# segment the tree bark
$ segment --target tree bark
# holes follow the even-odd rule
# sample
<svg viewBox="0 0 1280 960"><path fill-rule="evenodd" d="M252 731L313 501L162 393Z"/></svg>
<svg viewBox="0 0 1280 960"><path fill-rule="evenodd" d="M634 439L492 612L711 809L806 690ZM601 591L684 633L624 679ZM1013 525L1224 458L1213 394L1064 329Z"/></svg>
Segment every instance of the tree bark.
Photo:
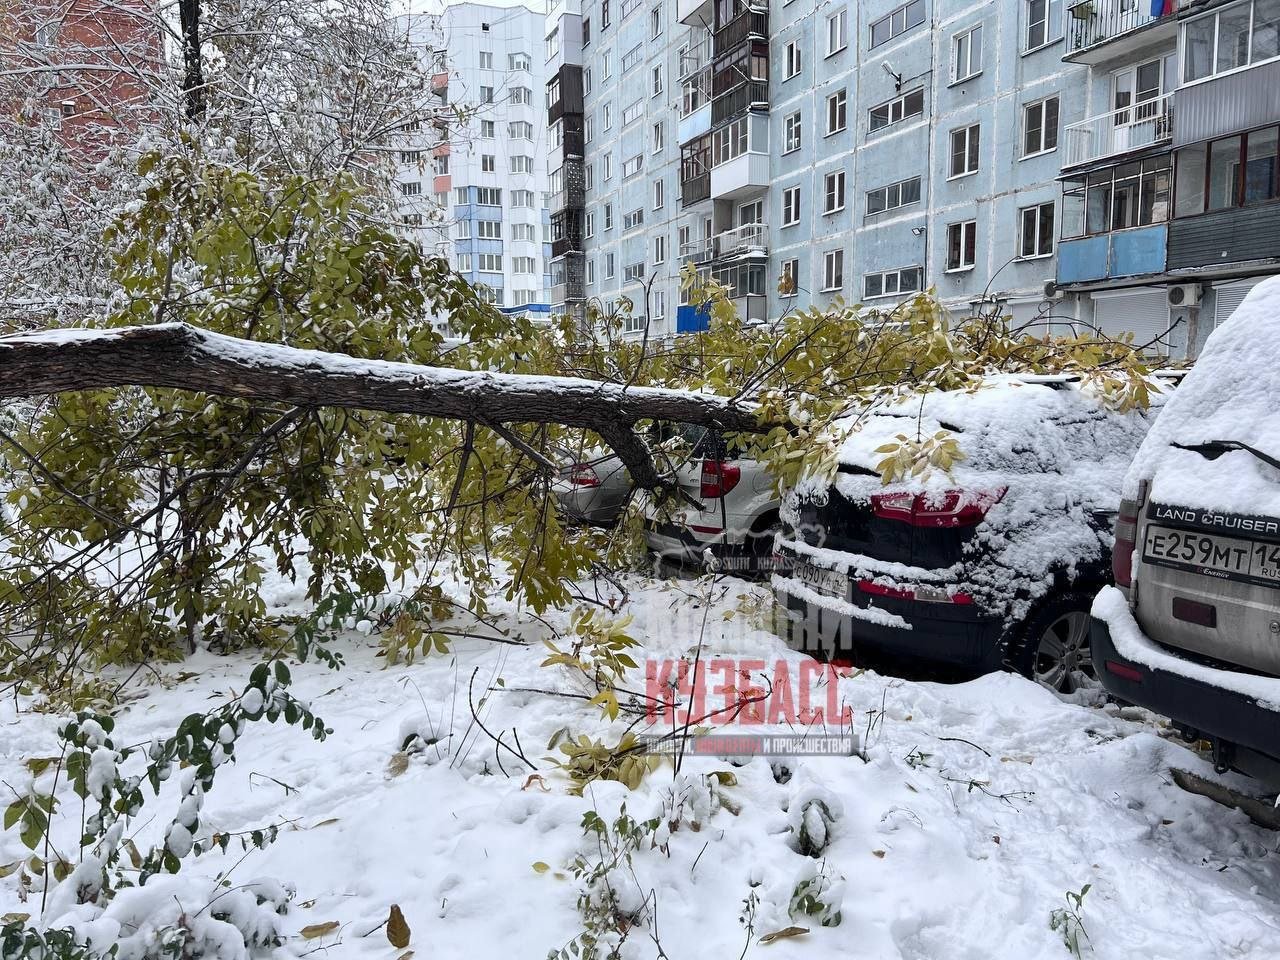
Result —
<svg viewBox="0 0 1280 960"><path fill-rule="evenodd" d="M202 0L179 0L179 10L184 62L183 95L186 113L190 120L200 120L205 112L205 92L203 70L203 53L200 29Z"/></svg>
<svg viewBox="0 0 1280 960"><path fill-rule="evenodd" d="M352 358L345 355L256 342L209 332L186 324L159 324L110 330L57 330L0 337L0 399L47 395L70 391L130 386L169 388L307 407L330 406L446 418L488 425L519 423L555 423L596 432L621 457L637 486L658 491L669 486L633 427L643 419L685 422L734 432L760 432L769 428L749 406L713 395L667 389L635 387L575 378L508 374Z"/></svg>

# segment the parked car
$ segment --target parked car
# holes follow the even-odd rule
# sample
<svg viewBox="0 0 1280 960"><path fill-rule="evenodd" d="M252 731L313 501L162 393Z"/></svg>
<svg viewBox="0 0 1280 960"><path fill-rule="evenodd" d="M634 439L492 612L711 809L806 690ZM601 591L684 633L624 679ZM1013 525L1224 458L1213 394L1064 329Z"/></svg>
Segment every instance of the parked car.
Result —
<svg viewBox="0 0 1280 960"><path fill-rule="evenodd" d="M1112 563L1116 587L1101 591L1093 608L1092 643L1103 686L1115 697L1170 716L1189 739L1208 739L1219 771L1231 768L1280 784L1280 361L1280 277L1256 286L1232 317L1211 334L1196 364L1162 411L1126 476Z"/></svg>
<svg viewBox="0 0 1280 960"><path fill-rule="evenodd" d="M552 483L552 489L562 514L572 522L608 527L614 525L625 507L632 488L630 477L620 458L605 450L563 450L559 459L563 464Z"/></svg>
<svg viewBox="0 0 1280 960"><path fill-rule="evenodd" d="M968 677L1007 666L1059 690L1070 691L1093 674L1088 642L1091 598L1109 577L1112 533L1124 472L1151 422L1148 412L1111 413L1073 378L1001 376L972 391L946 391L906 397L854 414L838 457L838 471L832 484L804 480L786 501L774 580L778 629L793 646L819 656ZM886 456L883 445L939 435L953 437L962 456L948 473L938 469L885 485L877 466Z"/></svg>
<svg viewBox="0 0 1280 960"><path fill-rule="evenodd" d="M779 499L773 478L760 462L741 456L718 431L686 425L682 428L691 454L676 466L677 483L686 500L660 503L648 494L641 498L647 546L665 566L701 568L708 549L721 570L748 575L762 574L771 570L774 538L779 528Z"/></svg>

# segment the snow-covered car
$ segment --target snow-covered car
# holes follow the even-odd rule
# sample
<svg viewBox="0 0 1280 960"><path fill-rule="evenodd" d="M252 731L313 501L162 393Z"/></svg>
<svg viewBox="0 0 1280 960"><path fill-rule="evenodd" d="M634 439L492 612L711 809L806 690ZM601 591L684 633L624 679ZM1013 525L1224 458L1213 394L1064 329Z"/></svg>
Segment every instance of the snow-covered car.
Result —
<svg viewBox="0 0 1280 960"><path fill-rule="evenodd" d="M1280 277L1257 285L1230 319L1211 334L1195 366L1168 401L1138 453L1125 480L1113 559L1115 586L1101 591L1093 607L1092 642L1102 684L1113 696L1170 716L1189 739L1207 739L1213 746L1215 767L1240 770L1271 782L1280 782Z"/></svg>
<svg viewBox="0 0 1280 960"><path fill-rule="evenodd" d="M619 457L606 451L593 451L575 457L569 451L561 458L564 463L552 483L552 489L562 514L572 522L589 524L595 526L613 526L626 505L632 486L629 474Z"/></svg>
<svg viewBox="0 0 1280 960"><path fill-rule="evenodd" d="M705 552L709 549L721 570L742 574L759 574L771 570L774 539L779 527L779 500L774 480L761 462L741 456L718 431L693 428L692 454L675 469L678 486L685 496L684 501L660 503L649 494L640 498L647 546L664 565L696 568L703 565Z"/></svg>
<svg viewBox="0 0 1280 960"><path fill-rule="evenodd" d="M1088 641L1091 598L1109 577L1112 531L1124 474L1152 419L1148 411L1109 411L1095 394L1071 377L999 376L973 391L957 390L902 397L862 412L847 420L834 481L802 480L785 504L774 587L777 600L776 627L792 646L818 656L968 675L1009 667L1059 690L1071 690L1092 673ZM935 437L953 440L961 456L950 467L884 485L878 466L901 436L914 443Z"/></svg>

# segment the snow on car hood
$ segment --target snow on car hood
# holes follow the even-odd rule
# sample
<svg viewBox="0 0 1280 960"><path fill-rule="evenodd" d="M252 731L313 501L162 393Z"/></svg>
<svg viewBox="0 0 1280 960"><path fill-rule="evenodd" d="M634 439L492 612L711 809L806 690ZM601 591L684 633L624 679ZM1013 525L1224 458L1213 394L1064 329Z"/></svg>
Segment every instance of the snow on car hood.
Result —
<svg viewBox="0 0 1280 960"><path fill-rule="evenodd" d="M1280 277L1273 277L1255 286L1234 314L1211 334L1197 362L1169 398L1130 467L1124 482L1125 497L1135 497L1141 481L1152 480L1151 499L1158 502L1244 514L1280 515L1280 473L1245 451L1230 451L1211 461L1200 453L1175 447L1222 440L1239 441L1274 457L1280 457Z"/></svg>

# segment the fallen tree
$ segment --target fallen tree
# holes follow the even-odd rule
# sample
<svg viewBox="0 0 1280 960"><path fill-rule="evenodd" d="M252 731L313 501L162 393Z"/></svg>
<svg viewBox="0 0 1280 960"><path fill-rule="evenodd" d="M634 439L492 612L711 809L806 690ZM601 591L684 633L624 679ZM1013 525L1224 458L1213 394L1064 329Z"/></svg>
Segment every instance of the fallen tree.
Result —
<svg viewBox="0 0 1280 960"><path fill-rule="evenodd" d="M707 393L634 386L576 378L473 371L400 362L357 359L347 355L258 342L211 332L181 322L103 330L54 330L0 337L0 399L42 396L70 391L130 386L180 389L243 399L286 403L295 407L337 407L467 421L496 429L505 424L550 423L594 431L619 454L637 486L658 491L669 483L654 465L648 446L633 431L637 422L648 419L684 422L736 432L758 432L765 428L749 405Z"/></svg>

